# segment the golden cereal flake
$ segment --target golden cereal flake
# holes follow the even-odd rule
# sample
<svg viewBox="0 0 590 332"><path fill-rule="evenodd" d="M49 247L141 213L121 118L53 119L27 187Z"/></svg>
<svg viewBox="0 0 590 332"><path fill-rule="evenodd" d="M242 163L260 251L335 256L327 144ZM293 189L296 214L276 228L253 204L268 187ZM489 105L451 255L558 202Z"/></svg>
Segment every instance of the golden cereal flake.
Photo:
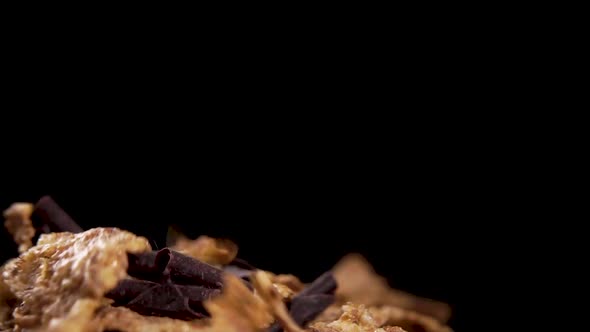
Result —
<svg viewBox="0 0 590 332"><path fill-rule="evenodd" d="M293 290L294 292L298 292L302 290L305 286L297 277L291 274L280 274L278 275L273 275L271 279L273 283L281 284L286 286Z"/></svg>
<svg viewBox="0 0 590 332"><path fill-rule="evenodd" d="M404 330L398 327L388 326L384 327L378 322L374 318L364 305L355 305L348 303L342 307L342 314L339 319L329 323L325 322L320 322L312 323L307 331L316 332L404 332Z"/></svg>
<svg viewBox="0 0 590 332"><path fill-rule="evenodd" d="M289 301L299 292L305 287L303 283L295 276L291 274L282 274L276 275L269 271L263 271L270 279L274 287L278 293L285 301Z"/></svg>
<svg viewBox="0 0 590 332"><path fill-rule="evenodd" d="M76 301L65 317L55 318L51 319L47 328L43 327L36 330L40 332L68 332L72 331L83 332L94 332L99 331L98 326L89 323L92 319L96 310L101 304L100 300L83 298Z"/></svg>
<svg viewBox="0 0 590 332"><path fill-rule="evenodd" d="M30 218L35 207L29 203L14 203L2 213L5 219L4 224L9 233L13 236L14 241L19 245L18 249L20 254L32 246L32 239L35 235L35 231Z"/></svg>
<svg viewBox="0 0 590 332"><path fill-rule="evenodd" d="M60 321L78 321L87 317L84 310L96 305L92 300L99 301L107 291L115 287L118 282L126 276L127 262L127 252L137 253L151 250L147 239L116 228L96 228L80 233L53 233L41 235L37 244L6 265L3 272L3 277L10 290L21 303L13 312L17 328L35 328L59 330Z"/></svg>
<svg viewBox="0 0 590 332"><path fill-rule="evenodd" d="M260 297L254 294L244 285L242 281L235 277L227 274L224 278L224 287L221 295L205 302L204 306L211 315L211 324L202 331L207 332L255 332L264 331L274 321L268 304L263 301Z"/></svg>
<svg viewBox="0 0 590 332"><path fill-rule="evenodd" d="M280 294L284 297L290 299L297 293L304 289L305 285L295 276L291 274L283 274L275 275L271 273L271 280L275 286L279 291Z"/></svg>
<svg viewBox="0 0 590 332"><path fill-rule="evenodd" d="M388 284L386 279L378 275L370 264L360 254L351 254L344 257L334 268L334 276L338 284L338 288L336 292L337 299L342 303L350 302L359 303L371 306L390 305L422 313L435 318L444 323L450 318L450 307L444 303L424 298L418 297L402 291L391 288Z"/></svg>

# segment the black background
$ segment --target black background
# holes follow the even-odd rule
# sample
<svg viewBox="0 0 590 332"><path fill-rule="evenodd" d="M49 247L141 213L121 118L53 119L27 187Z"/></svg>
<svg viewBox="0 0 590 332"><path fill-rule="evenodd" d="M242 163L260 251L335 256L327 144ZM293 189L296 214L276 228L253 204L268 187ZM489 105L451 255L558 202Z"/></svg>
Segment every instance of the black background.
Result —
<svg viewBox="0 0 590 332"><path fill-rule="evenodd" d="M48 166L23 176L15 174L6 178L0 202L3 209L14 201L36 201L41 195L50 194L82 227L117 226L148 237L155 248L164 246L167 226L176 225L191 238L202 234L230 238L239 244L241 257L262 268L282 273L293 273L308 281L328 269L348 252L360 252L372 262L379 273L387 277L393 286L410 292L450 303L455 311L450 325L458 331L464 330L473 309L466 294L479 292L482 286L477 283L477 267L483 259L478 252L481 226L489 222L493 207L482 195L477 186L487 186L482 174L466 172L460 164L447 165L444 158L403 157L374 153L363 156L343 155L335 159L320 152L313 157L286 155L280 158L265 158L263 162L255 162L253 158L218 159L212 158L205 161L185 155L154 157L122 163L114 159L74 159L62 166L51 167L53 155L40 157L39 162ZM2 260L16 252L7 233L2 232Z"/></svg>

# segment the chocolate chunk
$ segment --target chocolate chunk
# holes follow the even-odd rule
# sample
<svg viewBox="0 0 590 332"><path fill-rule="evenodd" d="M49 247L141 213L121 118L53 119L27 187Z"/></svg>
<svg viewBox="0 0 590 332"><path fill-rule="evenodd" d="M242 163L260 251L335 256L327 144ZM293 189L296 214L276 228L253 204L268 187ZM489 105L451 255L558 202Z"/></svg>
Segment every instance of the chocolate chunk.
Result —
<svg viewBox="0 0 590 332"><path fill-rule="evenodd" d="M297 322L301 327L312 320L316 317L335 301L335 296L331 294L316 294L312 295L304 296L294 298L291 303L290 313L296 323Z"/></svg>
<svg viewBox="0 0 590 332"><path fill-rule="evenodd" d="M38 228L45 232L48 230L52 232L65 232L78 233L84 231L50 196L44 196L35 204L35 208L33 212L33 218L36 223Z"/></svg>
<svg viewBox="0 0 590 332"><path fill-rule="evenodd" d="M327 271L319 277L315 279L312 283L301 291L296 297L302 297L307 295L320 294L329 294L334 292L337 287L336 281L331 271Z"/></svg>
<svg viewBox="0 0 590 332"><path fill-rule="evenodd" d="M223 285L223 272L219 269L193 258L167 248L164 248L157 253L156 264L159 267L165 266L163 273L164 276L168 276L174 283L192 285L201 285L220 289Z"/></svg>

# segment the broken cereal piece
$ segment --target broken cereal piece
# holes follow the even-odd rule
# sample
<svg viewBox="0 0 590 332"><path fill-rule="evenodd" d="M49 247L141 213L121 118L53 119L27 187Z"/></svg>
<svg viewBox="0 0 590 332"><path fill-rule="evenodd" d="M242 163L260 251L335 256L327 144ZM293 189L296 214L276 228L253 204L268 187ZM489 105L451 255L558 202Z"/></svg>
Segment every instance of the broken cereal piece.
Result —
<svg viewBox="0 0 590 332"><path fill-rule="evenodd" d="M339 286L336 294L341 303L349 302L360 303L370 306L390 305L403 308L421 313L435 318L443 323L449 319L450 315L450 307L444 303L416 296L410 294L399 290L393 289L389 286L386 279L378 275L367 261L361 255L355 254L350 254L341 259L334 268L334 274Z"/></svg>
<svg viewBox="0 0 590 332"><path fill-rule="evenodd" d="M36 245L5 265L3 273L4 282L20 303L13 312L16 327L25 329L46 328L58 329L60 319L69 320L77 309L91 307L91 301L101 301L104 294L115 287L119 281L126 276L127 262L127 252L139 252L151 250L147 239L116 228L96 228L78 234L66 233L53 233L41 235Z"/></svg>
<svg viewBox="0 0 590 332"><path fill-rule="evenodd" d="M33 211L33 205L29 203L14 203L2 213L5 219L4 225L8 231L13 237L14 241L19 245L18 250L21 254L32 246L32 239L36 233L32 223L31 218Z"/></svg>

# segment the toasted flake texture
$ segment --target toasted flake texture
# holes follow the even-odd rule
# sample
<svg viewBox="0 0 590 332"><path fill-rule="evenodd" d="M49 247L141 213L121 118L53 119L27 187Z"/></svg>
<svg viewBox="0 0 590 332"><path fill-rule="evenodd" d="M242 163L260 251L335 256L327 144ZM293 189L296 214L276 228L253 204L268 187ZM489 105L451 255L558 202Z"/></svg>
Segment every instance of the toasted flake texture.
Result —
<svg viewBox="0 0 590 332"><path fill-rule="evenodd" d="M18 249L20 254L32 246L32 239L35 235L35 231L30 218L35 207L29 203L14 203L2 213L5 219L4 224L9 233L13 236L14 241L19 245Z"/></svg>
<svg viewBox="0 0 590 332"><path fill-rule="evenodd" d="M93 299L78 299L74 304L65 317L51 320L47 328L43 327L36 330L38 331L55 332L68 332L72 331L85 332L93 332L97 331L97 326L89 323L94 316L95 310L101 305L100 301Z"/></svg>
<svg viewBox="0 0 590 332"><path fill-rule="evenodd" d="M338 283L338 288L336 294L341 303L345 303L349 301L356 303L360 303L371 306L389 305L403 308L422 313L435 318L444 323L450 318L450 308L447 304L440 302L415 296L399 290L393 289L388 285L386 279L376 274L371 265L361 256L357 254L351 254L344 257L334 268L334 276Z"/></svg>
<svg viewBox="0 0 590 332"><path fill-rule="evenodd" d="M401 332L405 330L397 327L388 326L384 327L378 322L374 318L364 305L355 306L350 303L342 306L342 314L339 319L329 323L323 322L317 322L312 324L308 330L314 332Z"/></svg>
<svg viewBox="0 0 590 332"><path fill-rule="evenodd" d="M171 248L186 255L197 259L209 264L219 266L228 264L236 257L238 250L237 245L231 241L226 239L217 239L206 236L200 236L195 240L191 240L179 234L175 240L175 244Z"/></svg>
<svg viewBox="0 0 590 332"><path fill-rule="evenodd" d="M97 306L106 292L115 287L118 282L126 276L127 262L127 251L136 253L151 250L147 239L116 228L96 228L78 234L66 233L53 233L41 235L37 244L6 265L3 272L3 277L10 290L21 303L13 312L16 328L38 328L44 330L50 328L58 332L61 325L73 322L79 324L90 316L86 314Z"/></svg>

